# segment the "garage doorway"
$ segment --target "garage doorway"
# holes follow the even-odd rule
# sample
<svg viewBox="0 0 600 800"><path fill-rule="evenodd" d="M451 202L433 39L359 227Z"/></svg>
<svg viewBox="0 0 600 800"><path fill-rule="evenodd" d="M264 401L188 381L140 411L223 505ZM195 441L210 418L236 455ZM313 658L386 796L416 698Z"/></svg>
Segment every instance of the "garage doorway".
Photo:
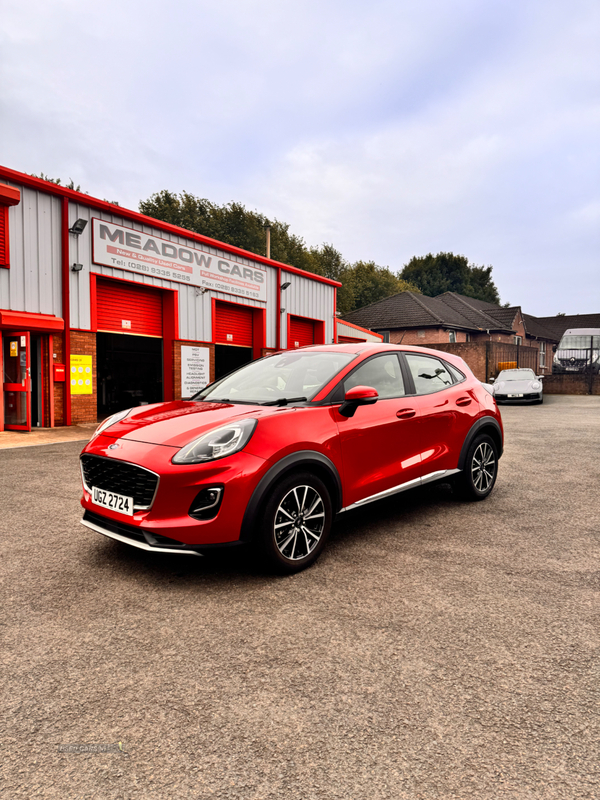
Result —
<svg viewBox="0 0 600 800"><path fill-rule="evenodd" d="M97 407L99 419L126 408L163 401L163 377L162 346L163 342L160 338L111 333L97 332L97 374L98 396Z"/></svg>

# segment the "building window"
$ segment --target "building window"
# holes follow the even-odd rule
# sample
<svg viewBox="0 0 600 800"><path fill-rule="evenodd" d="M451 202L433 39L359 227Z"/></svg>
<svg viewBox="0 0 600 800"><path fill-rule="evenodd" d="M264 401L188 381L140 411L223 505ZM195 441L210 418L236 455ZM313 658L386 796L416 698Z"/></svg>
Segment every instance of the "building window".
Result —
<svg viewBox="0 0 600 800"><path fill-rule="evenodd" d="M0 267L4 267L8 268L10 266L9 253L8 221L8 207L6 206L0 205Z"/></svg>
<svg viewBox="0 0 600 800"><path fill-rule="evenodd" d="M449 343L456 343L456 332L451 330L450 332L449 330Z"/></svg>
<svg viewBox="0 0 600 800"><path fill-rule="evenodd" d="M520 336L514 336L513 339L513 343L516 345L521 345L522 343L522 337Z"/></svg>
<svg viewBox="0 0 600 800"><path fill-rule="evenodd" d="M466 342L470 342L471 341L471 337L470 333L466 333L466 337L465 340Z"/></svg>
<svg viewBox="0 0 600 800"><path fill-rule="evenodd" d="M539 344L539 368L545 368L546 364L546 342L542 341Z"/></svg>
<svg viewBox="0 0 600 800"><path fill-rule="evenodd" d="M380 331L383 337L383 343L389 343L390 341L390 331L388 330L383 330L385 331Z"/></svg>
<svg viewBox="0 0 600 800"><path fill-rule="evenodd" d="M417 332L417 337L420 338L425 338L425 332L424 330L420 330L418 331Z"/></svg>

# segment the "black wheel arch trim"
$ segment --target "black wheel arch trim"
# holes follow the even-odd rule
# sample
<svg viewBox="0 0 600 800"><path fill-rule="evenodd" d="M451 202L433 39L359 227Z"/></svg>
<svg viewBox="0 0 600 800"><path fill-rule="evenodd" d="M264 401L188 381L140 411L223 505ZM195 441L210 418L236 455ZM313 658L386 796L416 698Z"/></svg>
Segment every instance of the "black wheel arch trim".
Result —
<svg viewBox="0 0 600 800"><path fill-rule="evenodd" d="M472 442L477 435L483 432L485 428L493 428L496 434L499 443L498 452L498 458L502 457L503 449L503 437L501 427L497 420L493 417L487 415L477 419L470 429L466 437L462 447L458 463L458 469L462 470L464 469L467 453Z"/></svg>
<svg viewBox="0 0 600 800"><path fill-rule="evenodd" d="M261 479L255 489L246 508L241 526L240 541L245 542L251 541L254 531L254 525L263 502L269 491L278 480L286 474L295 470L315 466L326 471L335 490L331 498L334 515L339 511L342 505L342 482L337 469L331 460L317 451L304 450L289 454L273 465Z"/></svg>

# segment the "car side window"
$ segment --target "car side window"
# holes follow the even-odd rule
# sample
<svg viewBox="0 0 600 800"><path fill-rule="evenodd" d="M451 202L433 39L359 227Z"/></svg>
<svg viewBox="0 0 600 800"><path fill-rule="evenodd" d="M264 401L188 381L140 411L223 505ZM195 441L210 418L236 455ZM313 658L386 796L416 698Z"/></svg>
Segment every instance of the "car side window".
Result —
<svg viewBox="0 0 600 800"><path fill-rule="evenodd" d="M405 389L399 359L395 353L375 357L368 360L347 377L344 382L344 393L356 386L368 386L376 389L381 399L405 396Z"/></svg>
<svg viewBox="0 0 600 800"><path fill-rule="evenodd" d="M454 381L453 377L444 363L440 360L433 357L420 355L412 353L406 353L405 355L414 383L416 393L420 395L434 393L453 385Z"/></svg>

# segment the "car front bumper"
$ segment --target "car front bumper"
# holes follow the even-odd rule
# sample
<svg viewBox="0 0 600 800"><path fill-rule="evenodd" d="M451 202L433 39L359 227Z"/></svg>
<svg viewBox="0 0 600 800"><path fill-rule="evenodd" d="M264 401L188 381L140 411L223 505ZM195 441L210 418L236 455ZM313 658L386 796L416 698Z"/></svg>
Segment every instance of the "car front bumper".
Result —
<svg viewBox="0 0 600 800"><path fill-rule="evenodd" d="M255 488L265 469L265 461L255 456L241 452L220 460L196 465L173 465L171 459L178 449L167 446L155 445L121 439L117 440L100 435L83 450L85 454L138 466L155 473L159 476L158 488L149 509L135 510L132 516L93 503L90 487L84 484L81 504L85 511L82 524L99 533L142 549L159 552L196 552L201 549L238 543L245 510ZM216 485L223 486L223 498L213 519L197 520L188 513L199 491ZM119 447L110 451L110 444ZM110 491L119 492L117 486Z"/></svg>

